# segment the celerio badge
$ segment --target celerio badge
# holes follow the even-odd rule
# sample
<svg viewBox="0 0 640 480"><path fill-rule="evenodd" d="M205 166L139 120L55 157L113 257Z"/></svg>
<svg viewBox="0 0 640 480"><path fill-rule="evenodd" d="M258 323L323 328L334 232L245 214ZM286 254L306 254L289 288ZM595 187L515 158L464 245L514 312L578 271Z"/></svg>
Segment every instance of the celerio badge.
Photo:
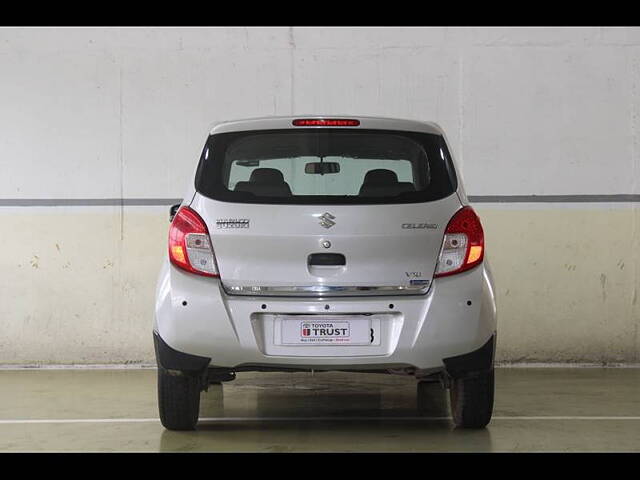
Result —
<svg viewBox="0 0 640 480"><path fill-rule="evenodd" d="M437 229L438 225L434 223L403 223L402 225L402 229Z"/></svg>
<svg viewBox="0 0 640 480"><path fill-rule="evenodd" d="M249 219L237 218L227 218L223 219L216 219L216 227L220 229L239 228L249 228Z"/></svg>

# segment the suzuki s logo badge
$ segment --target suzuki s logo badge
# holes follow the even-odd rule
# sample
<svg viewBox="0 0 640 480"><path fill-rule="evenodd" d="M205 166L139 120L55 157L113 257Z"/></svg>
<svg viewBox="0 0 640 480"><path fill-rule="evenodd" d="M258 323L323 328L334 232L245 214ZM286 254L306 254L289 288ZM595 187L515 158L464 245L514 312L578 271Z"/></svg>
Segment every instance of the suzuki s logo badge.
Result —
<svg viewBox="0 0 640 480"><path fill-rule="evenodd" d="M336 217L331 214L327 212L326 212L319 217L320 221L320 225L327 229L335 225L336 223L337 222L333 221Z"/></svg>

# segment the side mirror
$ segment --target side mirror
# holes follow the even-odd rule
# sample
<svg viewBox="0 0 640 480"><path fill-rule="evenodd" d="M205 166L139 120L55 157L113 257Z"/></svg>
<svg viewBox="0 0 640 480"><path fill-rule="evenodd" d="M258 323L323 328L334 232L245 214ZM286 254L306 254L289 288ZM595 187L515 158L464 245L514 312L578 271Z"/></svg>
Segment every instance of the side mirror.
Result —
<svg viewBox="0 0 640 480"><path fill-rule="evenodd" d="M181 205L181 203L173 205L170 208L169 221L172 222L174 217L179 209Z"/></svg>

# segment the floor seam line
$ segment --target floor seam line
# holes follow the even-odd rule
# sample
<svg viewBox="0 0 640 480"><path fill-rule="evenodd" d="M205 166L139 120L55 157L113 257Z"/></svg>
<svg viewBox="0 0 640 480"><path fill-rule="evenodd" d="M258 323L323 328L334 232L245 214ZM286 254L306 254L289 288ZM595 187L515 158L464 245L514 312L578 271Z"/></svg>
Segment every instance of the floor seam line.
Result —
<svg viewBox="0 0 640 480"><path fill-rule="evenodd" d="M202 417L199 422L229 422L256 421L260 422L291 421L358 421L367 420L390 421L416 421L451 420L450 416L382 417L361 417L356 416L352 417L228 417ZM160 422L160 418L114 418L88 419L0 419L0 425L19 424L58 424L89 423L151 423ZM493 416L492 420L536 421L541 420L593 420L604 421L640 420L640 416Z"/></svg>

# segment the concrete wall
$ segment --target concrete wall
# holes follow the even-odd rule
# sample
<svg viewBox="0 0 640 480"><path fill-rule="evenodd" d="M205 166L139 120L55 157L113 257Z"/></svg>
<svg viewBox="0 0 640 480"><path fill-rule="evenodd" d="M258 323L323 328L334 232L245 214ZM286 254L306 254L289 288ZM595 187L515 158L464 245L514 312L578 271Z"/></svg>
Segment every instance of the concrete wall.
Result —
<svg viewBox="0 0 640 480"><path fill-rule="evenodd" d="M165 249L168 199L181 197L212 122L254 116L327 112L394 116L437 121L446 129L470 194L485 225L499 301L499 360L513 361L639 362L640 354L638 291L640 284L640 214L637 209L640 154L640 28L310 28L104 29L0 28L0 320L0 364L152 362L150 330L156 273ZM134 205L131 199L145 199L146 206Z"/></svg>

